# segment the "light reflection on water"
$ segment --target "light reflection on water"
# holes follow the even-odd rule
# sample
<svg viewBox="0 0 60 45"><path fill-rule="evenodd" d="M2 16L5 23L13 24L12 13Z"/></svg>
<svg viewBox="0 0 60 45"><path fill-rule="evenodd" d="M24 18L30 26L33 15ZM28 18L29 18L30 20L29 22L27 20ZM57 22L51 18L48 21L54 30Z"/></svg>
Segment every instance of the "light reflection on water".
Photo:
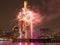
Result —
<svg viewBox="0 0 60 45"><path fill-rule="evenodd" d="M0 45L19 45L19 42L12 43L14 42L11 41L0 41ZM60 45L60 43L33 43L33 45ZM31 45L32 44L28 42L27 45ZM21 45L26 45L24 43Z"/></svg>

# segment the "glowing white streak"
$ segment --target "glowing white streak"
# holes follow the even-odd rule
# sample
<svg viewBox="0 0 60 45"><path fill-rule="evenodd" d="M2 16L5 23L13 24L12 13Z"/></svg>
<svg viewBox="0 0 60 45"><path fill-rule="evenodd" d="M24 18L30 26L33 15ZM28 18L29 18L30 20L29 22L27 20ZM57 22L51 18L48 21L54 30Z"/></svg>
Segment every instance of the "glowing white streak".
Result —
<svg viewBox="0 0 60 45"><path fill-rule="evenodd" d="M31 40L33 37L33 24L32 22L33 18L32 20L33 16L31 14L30 19L30 23L31 35ZM33 45L33 43L30 44Z"/></svg>
<svg viewBox="0 0 60 45"><path fill-rule="evenodd" d="M33 28L32 21L30 26L31 32L31 40L33 37Z"/></svg>

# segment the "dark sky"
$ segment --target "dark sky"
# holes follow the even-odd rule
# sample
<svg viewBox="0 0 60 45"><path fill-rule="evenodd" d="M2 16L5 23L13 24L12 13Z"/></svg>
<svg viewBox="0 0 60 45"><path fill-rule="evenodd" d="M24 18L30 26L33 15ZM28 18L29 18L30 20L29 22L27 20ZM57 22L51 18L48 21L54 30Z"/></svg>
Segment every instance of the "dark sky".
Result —
<svg viewBox="0 0 60 45"><path fill-rule="evenodd" d="M57 32L60 32L58 30L60 30L60 0L28 0L28 2L31 8L34 8L35 10L38 10L41 13L42 16L44 16L44 19L42 24L38 26L43 28L50 28L51 30L54 30L55 32L57 31ZM2 30L10 30L16 24L16 20L13 20L16 19L16 16L18 14L19 10L23 7L23 2L24 0L0 0L0 27ZM12 25L10 25L11 23ZM9 25L10 25L10 26Z"/></svg>

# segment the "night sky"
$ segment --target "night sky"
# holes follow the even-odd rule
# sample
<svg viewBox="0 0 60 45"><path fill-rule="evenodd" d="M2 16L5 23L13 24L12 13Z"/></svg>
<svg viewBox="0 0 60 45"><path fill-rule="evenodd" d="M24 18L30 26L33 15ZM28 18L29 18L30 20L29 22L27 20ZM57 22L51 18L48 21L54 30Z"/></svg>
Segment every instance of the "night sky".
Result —
<svg viewBox="0 0 60 45"><path fill-rule="evenodd" d="M41 29L39 28L48 28L55 33L59 32L60 28L60 0L28 0L28 3L30 7L31 8L35 10L41 14L43 16L44 16L42 23L39 24L41 25L37 25L37 28ZM16 26L16 20L15 20L17 15L19 11L23 6L23 1L25 0L0 0L0 30L10 30L15 24Z"/></svg>

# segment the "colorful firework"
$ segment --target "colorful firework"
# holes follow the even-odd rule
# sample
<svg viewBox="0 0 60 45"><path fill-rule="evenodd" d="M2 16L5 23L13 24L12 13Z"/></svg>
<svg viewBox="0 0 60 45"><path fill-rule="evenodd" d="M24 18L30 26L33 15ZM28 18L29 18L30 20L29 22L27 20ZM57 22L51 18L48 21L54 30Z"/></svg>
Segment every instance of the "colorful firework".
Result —
<svg viewBox="0 0 60 45"><path fill-rule="evenodd" d="M18 21L19 29L20 29L19 34L20 32L20 38L24 38L27 39L28 37L26 36L28 36L26 28L28 27L26 26L30 26L30 30L29 28L30 32L30 35L32 36L30 36L32 40L33 36L33 29L34 31L33 27L35 26L32 25L39 23L37 22L41 22L42 19L40 15L39 14L39 13L34 12L34 11L29 9L28 7L27 9L27 3L28 2L24 1L24 8L23 6L22 11L20 11L17 17ZM33 45L33 43L30 44ZM19 44L21 45L21 43ZM25 44L27 44L26 42Z"/></svg>

